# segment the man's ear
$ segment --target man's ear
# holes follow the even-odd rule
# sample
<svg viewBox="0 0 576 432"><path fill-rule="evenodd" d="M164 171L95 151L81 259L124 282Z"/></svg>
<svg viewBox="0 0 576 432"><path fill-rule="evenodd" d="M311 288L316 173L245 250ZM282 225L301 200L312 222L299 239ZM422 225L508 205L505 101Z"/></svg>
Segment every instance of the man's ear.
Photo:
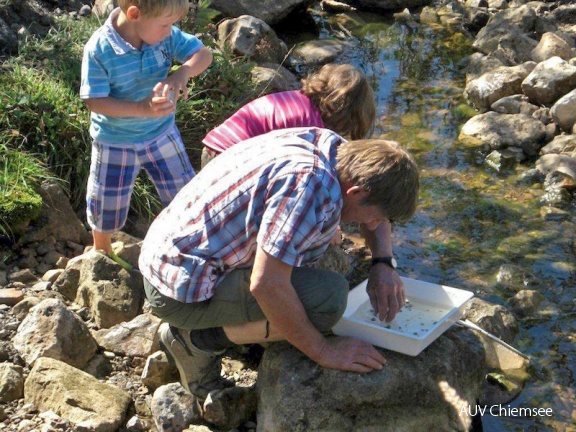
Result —
<svg viewBox="0 0 576 432"><path fill-rule="evenodd" d="M138 20L141 16L141 12L139 8L136 6L132 5L131 4L126 11L126 15L128 19L128 20L133 21Z"/></svg>
<svg viewBox="0 0 576 432"><path fill-rule="evenodd" d="M364 187L356 185L352 185L345 189L345 195L350 198L354 198L362 200L367 197L369 193Z"/></svg>
<svg viewBox="0 0 576 432"><path fill-rule="evenodd" d="M361 192L365 190L361 186L355 185L353 185L346 188L345 193L348 195L355 195L359 193L363 193Z"/></svg>

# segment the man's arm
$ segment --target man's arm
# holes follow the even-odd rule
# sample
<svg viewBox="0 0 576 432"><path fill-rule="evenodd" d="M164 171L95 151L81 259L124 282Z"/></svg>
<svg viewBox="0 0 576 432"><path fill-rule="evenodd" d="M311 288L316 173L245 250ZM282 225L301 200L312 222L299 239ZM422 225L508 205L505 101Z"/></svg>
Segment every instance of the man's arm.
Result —
<svg viewBox="0 0 576 432"><path fill-rule="evenodd" d="M322 366L335 369L359 372L367 372L381 369L385 361L381 354L370 344L351 338L335 337L329 339L325 337L316 329L308 318L306 312L291 283L292 267L267 253L258 246L252 273L250 289L271 325L273 331L282 334L285 339L313 360Z"/></svg>
<svg viewBox="0 0 576 432"><path fill-rule="evenodd" d="M405 302L405 290L404 285L397 272L385 264L378 264L373 266L370 270L367 287L367 291L372 306L377 313L380 320L384 320L388 322L392 321ZM361 225L361 231L371 252L373 257L392 256L392 244L391 223L387 220L380 223L372 232Z"/></svg>

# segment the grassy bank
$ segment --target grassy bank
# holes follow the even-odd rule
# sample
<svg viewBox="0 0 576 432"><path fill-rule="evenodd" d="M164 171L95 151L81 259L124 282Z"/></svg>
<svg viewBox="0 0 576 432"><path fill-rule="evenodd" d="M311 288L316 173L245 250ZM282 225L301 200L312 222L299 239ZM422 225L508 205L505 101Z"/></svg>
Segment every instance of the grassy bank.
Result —
<svg viewBox="0 0 576 432"><path fill-rule="evenodd" d="M95 17L75 19L65 15L56 18L48 35L44 38L30 37L20 42L19 55L2 60L0 67L0 235L14 237L17 225L35 216L37 206L36 191L42 181L48 178L58 179L69 195L72 205L79 213L83 212L87 179L89 174L91 141L89 134L89 113L78 96L83 46L93 31L102 24ZM179 102L176 118L190 157L194 165L198 169L203 135L255 95L250 79L251 63L215 51L214 62L206 72L190 82L189 100ZM132 212L151 216L159 210L159 202L153 187L145 176L140 175L132 201ZM214 30L210 20L213 14L205 1L197 14L180 24L184 31L208 35L202 38L206 45L215 48L209 35Z"/></svg>

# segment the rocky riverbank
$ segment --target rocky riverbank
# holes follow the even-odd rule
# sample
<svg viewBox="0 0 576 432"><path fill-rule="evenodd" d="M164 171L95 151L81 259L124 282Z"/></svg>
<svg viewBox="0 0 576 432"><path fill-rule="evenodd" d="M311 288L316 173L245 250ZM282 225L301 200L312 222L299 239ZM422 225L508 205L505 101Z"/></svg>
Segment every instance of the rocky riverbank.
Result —
<svg viewBox="0 0 576 432"><path fill-rule="evenodd" d="M287 347L276 347L268 356L264 375L271 382L257 392L255 386L261 352L256 346L230 353L222 373L237 383L237 390L210 398L202 418L192 398L176 382L175 371L159 349L155 334L159 321L147 311L139 276L121 269L102 255L87 253L91 237L58 188L47 183L43 188L44 211L16 244L3 243L0 250L6 257L0 266L0 426L7 431L100 430L146 431L151 430L255 430L270 421L277 404L287 400L283 390L290 388L292 381L274 389L273 383L282 382L277 365L289 360L302 366L293 371L295 382L316 382L310 394L293 396L316 398L315 388L334 388L332 395L341 403L337 386L342 385L349 394L352 386L383 386L379 376L366 383L333 373L321 373ZM542 181L548 192L542 200L542 217L559 223L574 220L575 146L576 109L574 104L576 7L565 2L471 1L445 1L396 16L436 26L447 26L470 35L478 52L466 60L466 98L480 113L463 126L461 138L486 156L485 162L500 172L521 163L533 166L522 180L527 187ZM275 90L297 87L297 71L337 59L347 48L346 41L313 41L290 52L288 69L279 65L289 51L265 20L255 17L242 17L223 22L218 29L218 41L226 40L233 52L254 57L259 62L253 77ZM473 361L487 366L481 343L462 331L451 332L441 341L441 351L420 357L406 373L419 370L449 371ZM511 343L517 330L511 312L485 304L487 313L469 317ZM524 316L536 313L542 300L528 283L515 303L515 313ZM445 392L461 387L469 403L482 392L478 376L465 375L460 383L451 382L447 372ZM348 274L351 261L361 262L362 250L334 251L328 266ZM116 237L117 253L130 262L137 262L139 239L125 234ZM453 430L472 428L472 418L457 419L449 412L441 419ZM352 402L348 399L345 411L354 416L357 406L371 402L361 395ZM282 422L289 425L298 414L287 409L299 406L295 400L282 413ZM437 413L420 412L421 418L439 426ZM322 425L309 420L315 410L307 414L308 430L321 430ZM575 312L574 297L561 306L566 313ZM501 393L499 401L509 400L520 388ZM445 352L452 352L450 365L440 360ZM392 356L392 370L406 363ZM465 357L456 355L465 346L472 347ZM325 406L322 414L329 419L331 406ZM484 402L494 401L494 396L483 395ZM266 397L266 402L257 407L258 397Z"/></svg>

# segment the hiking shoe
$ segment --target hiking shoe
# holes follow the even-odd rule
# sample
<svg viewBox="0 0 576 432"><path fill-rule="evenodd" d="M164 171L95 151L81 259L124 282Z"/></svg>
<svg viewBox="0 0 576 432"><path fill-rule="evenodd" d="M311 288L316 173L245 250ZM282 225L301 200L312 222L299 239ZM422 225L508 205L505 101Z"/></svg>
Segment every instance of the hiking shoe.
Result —
<svg viewBox="0 0 576 432"><path fill-rule="evenodd" d="M184 330L182 331L165 322L159 326L159 335L161 343L170 360L175 364L179 372L181 383L185 389L195 396L203 401L207 396L210 391L234 386L234 384L220 376L221 368L221 356L225 350L214 352L208 352L200 349L193 345L190 338L189 331Z"/></svg>

